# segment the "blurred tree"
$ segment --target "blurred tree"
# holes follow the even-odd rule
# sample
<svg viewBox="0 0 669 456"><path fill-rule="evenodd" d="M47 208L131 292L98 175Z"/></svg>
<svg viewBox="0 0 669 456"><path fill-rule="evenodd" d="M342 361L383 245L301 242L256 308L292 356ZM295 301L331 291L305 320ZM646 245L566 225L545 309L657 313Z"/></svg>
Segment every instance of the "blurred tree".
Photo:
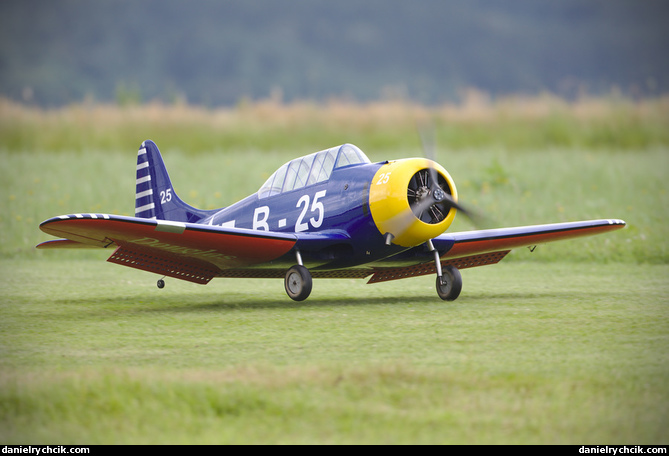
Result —
<svg viewBox="0 0 669 456"><path fill-rule="evenodd" d="M669 59L665 59L669 36L669 3L651 0L514 0L506 3L492 0L447 1L439 0L364 0L261 0L247 1L180 0L3 0L0 4L0 94L21 100L27 92L36 103L55 105L80 100L87 96L106 102L118 98L119 84L136 87L144 100L161 99L169 102L177 91L191 102L210 105L233 104L243 98L266 98L274 88L281 88L285 100L345 96L366 100L399 93L422 102L438 102L455 99L464 88L475 87L495 95L517 92L534 93L547 90L571 97L584 87L594 93L609 92L613 86L638 94L655 94L669 90Z"/></svg>

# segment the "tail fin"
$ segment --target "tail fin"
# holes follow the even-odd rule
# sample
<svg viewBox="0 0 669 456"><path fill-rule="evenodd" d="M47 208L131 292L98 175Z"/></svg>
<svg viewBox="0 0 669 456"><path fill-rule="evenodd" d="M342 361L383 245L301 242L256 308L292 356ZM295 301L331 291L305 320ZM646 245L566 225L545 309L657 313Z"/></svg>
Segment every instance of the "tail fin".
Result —
<svg viewBox="0 0 669 456"><path fill-rule="evenodd" d="M192 207L182 201L176 194L173 188L166 168L158 148L152 140L145 140L138 151L136 174L135 217L183 222L196 222L208 215L211 211L200 210Z"/></svg>

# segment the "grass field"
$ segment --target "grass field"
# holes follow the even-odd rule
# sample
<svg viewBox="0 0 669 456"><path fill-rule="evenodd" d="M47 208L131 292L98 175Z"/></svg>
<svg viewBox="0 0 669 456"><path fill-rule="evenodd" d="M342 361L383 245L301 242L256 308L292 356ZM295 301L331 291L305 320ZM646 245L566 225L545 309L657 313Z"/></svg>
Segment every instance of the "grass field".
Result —
<svg viewBox="0 0 669 456"><path fill-rule="evenodd" d="M2 308L2 374L0 378L0 440L6 443L445 443L666 444L669 425L667 275L669 267L562 263L540 265L516 263L464 272L466 291L456 303L442 303L434 294L432 278L369 286L359 281L318 281L308 302L297 304L285 298L280 280L264 282L221 280L204 287L170 281L166 290L158 291L151 275L93 261L0 261L5 281Z"/></svg>
<svg viewBox="0 0 669 456"><path fill-rule="evenodd" d="M452 304L437 299L431 276L370 286L361 281L316 280L310 300L298 304L286 298L281 281L215 280L205 287L169 279L165 290L157 290L154 275L105 263L105 252L34 251L34 244L50 238L36 228L46 218L65 213L86 212L133 213L135 153L141 141L150 137L161 147L178 194L189 203L206 208L223 207L256 190L276 167L294 157L348 141L356 143L374 160L421 155L413 119L427 114L420 110L405 118L395 104L364 107L333 104L305 128L300 122L318 110L312 105L285 107L262 103L214 113L190 107L134 107L132 113L108 107L74 107L52 112L4 104L0 108L0 304L0 441L8 444L73 443L455 443L668 444L669 419L669 200L665 181L669 165L666 99L639 103L593 100L579 104L542 99L438 109L427 113L437 119L438 160L451 172L462 198L504 226L597 218L623 218L628 228L606 235L513 252L499 265L463 271L464 293ZM231 142L214 142L236 126L241 127ZM453 229L472 229L463 219L457 219ZM453 133L453 124L473 134ZM491 134L504 131L498 143Z"/></svg>

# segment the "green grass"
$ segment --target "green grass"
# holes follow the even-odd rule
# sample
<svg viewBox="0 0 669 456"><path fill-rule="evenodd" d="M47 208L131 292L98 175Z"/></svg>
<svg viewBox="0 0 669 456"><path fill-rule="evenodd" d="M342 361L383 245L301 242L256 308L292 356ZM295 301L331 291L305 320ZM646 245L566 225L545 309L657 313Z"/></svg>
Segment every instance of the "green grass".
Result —
<svg viewBox="0 0 669 456"><path fill-rule="evenodd" d="M162 292L155 287L155 276L100 262L77 261L2 260L0 271L5 278L0 323L0 440L7 443L447 443L667 444L669 419L668 357L669 353L668 266L558 263L540 265L519 262L464 271L465 289L459 301L445 304L436 297L431 277L369 286L360 281L317 280L311 298L302 304L286 299L281 281L217 280L205 287L171 280Z"/></svg>
<svg viewBox="0 0 669 456"><path fill-rule="evenodd" d="M499 265L463 271L464 291L458 300L449 304L437 299L432 276L374 285L352 280L316 280L309 300L298 304L286 297L281 280L215 280L206 287L169 279L165 290L157 290L154 275L106 263L106 251L37 251L33 245L51 238L37 229L40 221L56 215L83 212L133 214L136 149L148 137L161 147L177 193L190 204L207 209L229 205L254 191L286 160L340 143L355 142L375 161L422 154L407 105L351 106L241 106L231 111L144 107L123 110L81 106L50 112L0 104L0 442L8 444L183 443L463 443L666 444L669 440L669 238L666 175L669 168L666 101L560 104L550 99L513 105L514 99L483 106L441 107L434 112L439 160L455 179L461 199L488 215L497 227L597 218L623 218L627 229L599 236L515 251ZM472 229L462 217L457 217L452 230Z"/></svg>

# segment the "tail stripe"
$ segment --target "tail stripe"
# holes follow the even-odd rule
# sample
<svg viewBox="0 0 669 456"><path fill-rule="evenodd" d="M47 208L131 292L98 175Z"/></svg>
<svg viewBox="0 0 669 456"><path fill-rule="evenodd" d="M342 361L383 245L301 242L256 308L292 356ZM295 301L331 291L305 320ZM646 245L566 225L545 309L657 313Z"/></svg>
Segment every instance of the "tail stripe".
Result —
<svg viewBox="0 0 669 456"><path fill-rule="evenodd" d="M136 194L136 199L139 199L143 197L152 195L153 194L153 190L151 189L137 193Z"/></svg>
<svg viewBox="0 0 669 456"><path fill-rule="evenodd" d="M136 208L136 214L155 208L155 204L154 203L150 203L143 206L139 207Z"/></svg>

